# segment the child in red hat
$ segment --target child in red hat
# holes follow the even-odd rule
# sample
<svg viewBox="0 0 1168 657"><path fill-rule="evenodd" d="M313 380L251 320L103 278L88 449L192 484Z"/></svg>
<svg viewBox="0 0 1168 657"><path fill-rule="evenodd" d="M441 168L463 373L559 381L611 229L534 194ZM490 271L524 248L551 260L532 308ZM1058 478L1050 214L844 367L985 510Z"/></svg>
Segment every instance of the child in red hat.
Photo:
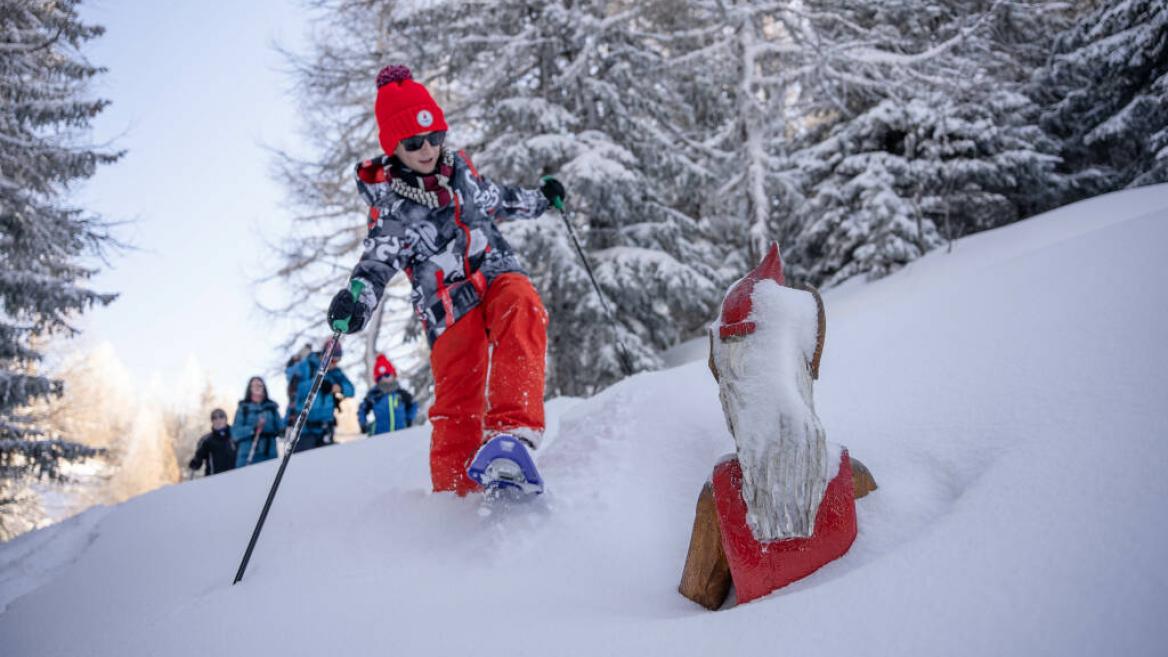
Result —
<svg viewBox="0 0 1168 657"><path fill-rule="evenodd" d="M538 447L545 425L543 407L547 313L523 266L495 224L512 219L534 219L566 192L554 178L544 178L538 190L497 184L477 173L468 159L445 145L447 125L442 109L405 66L388 66L378 74L375 109L383 155L357 164L357 187L369 206L369 233L364 242L364 252L351 274L350 285L335 296L328 313L329 324L348 319L347 332L360 331L379 301L386 285L398 271L404 271L412 283L414 307L431 345L431 363L435 384L435 400L428 413L433 426L431 441L431 474L434 491L453 491L463 496L479 487L465 472L472 457L486 440L501 433L517 437L533 449ZM349 290L362 289L356 300Z"/></svg>
<svg viewBox="0 0 1168 657"><path fill-rule="evenodd" d="M374 386L370 388L360 405L357 412L358 422L362 433L372 436L407 428L412 425L416 416L417 406L410 393L399 385L395 368L384 354L377 354L373 373ZM372 411L375 420L370 424L368 417Z"/></svg>

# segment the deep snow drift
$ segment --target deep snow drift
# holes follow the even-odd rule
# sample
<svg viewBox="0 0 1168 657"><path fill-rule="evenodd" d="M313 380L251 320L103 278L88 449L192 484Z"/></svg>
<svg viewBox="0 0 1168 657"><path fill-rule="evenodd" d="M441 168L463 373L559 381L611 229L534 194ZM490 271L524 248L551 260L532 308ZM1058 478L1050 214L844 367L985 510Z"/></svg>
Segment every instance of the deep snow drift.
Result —
<svg viewBox="0 0 1168 657"><path fill-rule="evenodd" d="M732 448L702 349L678 351L700 357L674 369L635 376L590 399L552 401L550 436L538 457L550 491L540 503L484 516L477 501L427 493L427 428L298 455L292 461L244 582L229 584L276 467L275 462L160 490L111 509L101 508L0 546L0 655L453 655L711 655L715 654L1034 655L1162 654L1168 608L1168 274L1168 185L1101 197L958 242L952 253L936 252L881 282L850 284L827 293L828 335L815 404L831 441L844 444L872 470L881 488L858 504L860 533L851 553L805 580L757 602L709 613L676 593L699 489L718 457Z"/></svg>

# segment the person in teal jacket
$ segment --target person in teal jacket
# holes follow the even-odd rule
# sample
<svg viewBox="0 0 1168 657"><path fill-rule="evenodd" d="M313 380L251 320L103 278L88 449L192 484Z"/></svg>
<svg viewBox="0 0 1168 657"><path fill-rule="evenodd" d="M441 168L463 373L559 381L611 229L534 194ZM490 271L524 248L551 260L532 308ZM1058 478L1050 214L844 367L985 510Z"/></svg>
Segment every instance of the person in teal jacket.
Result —
<svg viewBox="0 0 1168 657"><path fill-rule="evenodd" d="M356 392L354 386L339 367L342 351L338 343L321 388L309 413L296 448L297 452L315 448L329 443L336 424L335 415L339 398L352 398ZM290 388L295 390L294 399L290 402L288 416L293 419L300 413L310 391L324 353L328 347L330 337L319 352L312 352L292 363L286 370Z"/></svg>
<svg viewBox="0 0 1168 657"><path fill-rule="evenodd" d="M238 404L231 430L232 439L236 446L236 468L276 458L277 454L276 440L285 428L277 404L269 399L266 384L261 377L255 376L250 379L244 396Z"/></svg>

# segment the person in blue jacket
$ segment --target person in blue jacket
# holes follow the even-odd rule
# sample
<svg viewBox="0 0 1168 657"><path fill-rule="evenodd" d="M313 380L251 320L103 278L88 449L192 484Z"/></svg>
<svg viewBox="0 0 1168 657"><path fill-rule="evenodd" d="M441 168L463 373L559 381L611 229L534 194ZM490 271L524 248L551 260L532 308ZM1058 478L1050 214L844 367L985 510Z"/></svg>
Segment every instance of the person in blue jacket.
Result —
<svg viewBox="0 0 1168 657"><path fill-rule="evenodd" d="M335 411L340 398L352 398L355 393L354 386L338 366L342 353L339 343L333 352L333 357L319 392L310 410L295 451L303 451L331 443L326 441L332 436L336 424ZM295 395L289 406L289 417L296 417L301 411L310 391L324 353L328 347L330 337L319 352L312 352L292 363L285 371L290 384L290 388L295 388Z"/></svg>
<svg viewBox="0 0 1168 657"><path fill-rule="evenodd" d="M239 402L231 428L231 436L236 445L236 468L276 458L277 454L277 439L285 428L277 404L269 398L266 384L261 377L255 376L250 379L244 397Z"/></svg>
<svg viewBox="0 0 1168 657"><path fill-rule="evenodd" d="M385 354L379 354L375 362L374 371L375 386L369 389L357 412L358 420L362 433L372 436L406 428L412 425L416 416L417 408L411 394L399 386L395 370ZM368 423L368 414L372 411L374 415L373 425Z"/></svg>

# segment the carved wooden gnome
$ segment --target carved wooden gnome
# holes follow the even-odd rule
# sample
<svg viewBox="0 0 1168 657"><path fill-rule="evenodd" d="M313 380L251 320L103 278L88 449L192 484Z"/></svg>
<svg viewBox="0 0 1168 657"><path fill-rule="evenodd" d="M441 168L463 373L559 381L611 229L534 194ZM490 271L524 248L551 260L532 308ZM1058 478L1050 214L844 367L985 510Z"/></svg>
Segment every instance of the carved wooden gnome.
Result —
<svg viewBox="0 0 1168 657"><path fill-rule="evenodd" d="M826 322L822 303L816 291L785 287L778 247L773 244L761 264L732 287L723 301L719 320L711 329L711 368L719 383L721 404L736 445L736 455L724 458L713 470L712 494L722 546L740 603L749 601L806 576L847 552L857 533L851 464L845 449L826 443L824 430L813 408L812 379L817 378Z"/></svg>

